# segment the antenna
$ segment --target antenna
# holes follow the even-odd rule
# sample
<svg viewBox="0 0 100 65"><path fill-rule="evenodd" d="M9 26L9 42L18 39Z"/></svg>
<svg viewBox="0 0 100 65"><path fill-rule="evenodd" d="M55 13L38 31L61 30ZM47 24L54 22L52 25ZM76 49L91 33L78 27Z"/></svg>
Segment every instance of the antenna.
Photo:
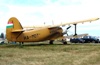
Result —
<svg viewBox="0 0 100 65"><path fill-rule="evenodd" d="M45 26L45 21L44 24Z"/></svg>
<svg viewBox="0 0 100 65"><path fill-rule="evenodd" d="M54 25L54 21L52 19L52 25Z"/></svg>

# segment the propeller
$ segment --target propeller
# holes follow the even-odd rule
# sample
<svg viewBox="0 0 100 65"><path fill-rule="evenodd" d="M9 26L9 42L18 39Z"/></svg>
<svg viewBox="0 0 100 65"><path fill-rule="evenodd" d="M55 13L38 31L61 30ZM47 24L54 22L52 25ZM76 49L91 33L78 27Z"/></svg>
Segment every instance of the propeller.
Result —
<svg viewBox="0 0 100 65"><path fill-rule="evenodd" d="M70 26L66 28L67 30L72 27Z"/></svg>
<svg viewBox="0 0 100 65"><path fill-rule="evenodd" d="M70 30L71 26L68 27L67 27L65 31L64 30L63 34L67 34L67 35L68 37L68 33L67 33L69 28Z"/></svg>

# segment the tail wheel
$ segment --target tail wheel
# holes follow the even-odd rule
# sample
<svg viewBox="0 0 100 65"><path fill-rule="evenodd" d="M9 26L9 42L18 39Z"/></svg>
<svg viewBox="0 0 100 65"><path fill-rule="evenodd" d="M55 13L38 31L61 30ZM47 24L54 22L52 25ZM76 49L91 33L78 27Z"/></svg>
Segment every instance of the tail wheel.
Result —
<svg viewBox="0 0 100 65"><path fill-rule="evenodd" d="M21 47L24 43L25 42L19 42L19 44Z"/></svg>
<svg viewBox="0 0 100 65"><path fill-rule="evenodd" d="M54 40L50 40L49 44L53 44Z"/></svg>

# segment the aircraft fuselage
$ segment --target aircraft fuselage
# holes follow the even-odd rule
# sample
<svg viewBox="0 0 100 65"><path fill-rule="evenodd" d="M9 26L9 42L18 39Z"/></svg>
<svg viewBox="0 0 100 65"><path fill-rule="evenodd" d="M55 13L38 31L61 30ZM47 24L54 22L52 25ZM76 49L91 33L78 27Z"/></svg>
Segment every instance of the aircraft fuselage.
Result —
<svg viewBox="0 0 100 65"><path fill-rule="evenodd" d="M54 39L58 37L62 36L62 28L58 27L57 27L50 29L46 28L42 28L35 30L30 30L18 33L12 33L11 38L12 40L10 41L15 41L20 42L24 41L25 42L31 42L29 41L34 42L41 41Z"/></svg>

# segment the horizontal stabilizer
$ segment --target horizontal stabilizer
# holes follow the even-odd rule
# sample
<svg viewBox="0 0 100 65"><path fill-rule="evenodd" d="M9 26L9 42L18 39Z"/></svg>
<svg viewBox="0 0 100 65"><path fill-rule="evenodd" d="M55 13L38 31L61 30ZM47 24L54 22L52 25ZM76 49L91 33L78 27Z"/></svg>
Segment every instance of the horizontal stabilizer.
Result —
<svg viewBox="0 0 100 65"><path fill-rule="evenodd" d="M20 32L24 32L24 30L20 29L16 30L12 30L12 33Z"/></svg>

